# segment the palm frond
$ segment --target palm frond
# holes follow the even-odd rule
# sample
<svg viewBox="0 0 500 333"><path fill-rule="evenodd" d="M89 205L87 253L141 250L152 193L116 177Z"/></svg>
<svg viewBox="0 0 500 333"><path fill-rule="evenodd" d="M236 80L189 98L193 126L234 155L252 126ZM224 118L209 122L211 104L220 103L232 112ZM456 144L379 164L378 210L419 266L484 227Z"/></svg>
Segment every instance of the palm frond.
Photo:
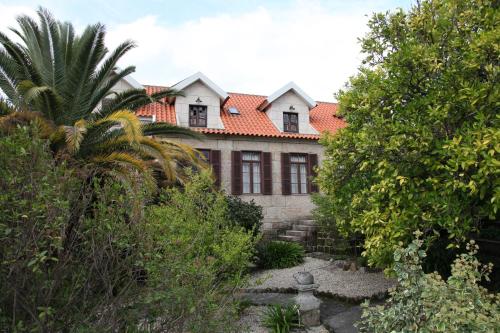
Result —
<svg viewBox="0 0 500 333"><path fill-rule="evenodd" d="M91 161L98 164L115 164L124 167L128 166L141 171L145 171L147 167L145 163L141 159L136 157L132 154L120 152L114 152L108 155L99 155L92 157Z"/></svg>
<svg viewBox="0 0 500 333"><path fill-rule="evenodd" d="M96 126L103 123L109 122L121 125L126 136L129 142L139 142L143 135L142 134L141 124L140 121L136 115L130 111L126 110L121 110L113 113L95 122Z"/></svg>
<svg viewBox="0 0 500 333"><path fill-rule="evenodd" d="M63 100L52 87L46 86L37 86L31 81L24 80L18 85L18 89L24 101L28 105L33 104L35 105L35 109L39 111L50 119L57 123L62 113L62 106Z"/></svg>
<svg viewBox="0 0 500 333"><path fill-rule="evenodd" d="M92 94L90 97L89 108L95 109L102 100L112 92L113 87L123 79L123 78L132 73L136 71L134 66L130 66L112 75L110 73L104 82L97 82L100 79L95 79L93 84L92 82L93 87L91 88ZM119 108L125 108L129 109L129 105L125 105ZM117 110L116 108L110 110L111 112Z"/></svg>
<svg viewBox="0 0 500 333"><path fill-rule="evenodd" d="M150 123L148 124L143 124L142 127L143 135L148 136L177 136L191 138L201 140L203 140L205 136L198 132L192 130L188 128L178 126L166 123Z"/></svg>
<svg viewBox="0 0 500 333"><path fill-rule="evenodd" d="M9 115L15 112L16 112L16 110L14 106L7 102L4 98L0 97L0 117Z"/></svg>
<svg viewBox="0 0 500 333"><path fill-rule="evenodd" d="M81 120L76 122L73 126L64 126L65 135L65 139L67 146L69 152L73 154L79 150L82 141L87 130L87 124L85 120Z"/></svg>
<svg viewBox="0 0 500 333"><path fill-rule="evenodd" d="M140 144L138 148L140 151L145 153L154 159L156 163L158 163L165 175L168 180L175 180L176 176L176 167L175 160L170 152L160 143L152 139L145 137L141 139Z"/></svg>

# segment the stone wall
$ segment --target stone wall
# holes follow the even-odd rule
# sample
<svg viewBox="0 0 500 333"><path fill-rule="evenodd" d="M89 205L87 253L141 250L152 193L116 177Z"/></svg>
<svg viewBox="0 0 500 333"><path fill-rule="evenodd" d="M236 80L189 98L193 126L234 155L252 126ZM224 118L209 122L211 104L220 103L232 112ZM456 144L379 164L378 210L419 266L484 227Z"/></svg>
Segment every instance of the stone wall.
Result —
<svg viewBox="0 0 500 333"><path fill-rule="evenodd" d="M318 163L321 163L323 156L323 148L316 140L303 140L268 138L242 137L218 135L209 135L205 140L201 141L190 139L176 139L182 142L190 145L195 148L202 149L212 149L221 151L221 186L227 193L231 193L231 151L259 151L272 153L272 165L273 195L249 194L244 194L240 196L243 200L249 201L253 199L255 202L263 207L264 219L263 229L279 229L289 222L310 217L311 211L314 207L310 195L306 194L296 195L282 195L281 172L281 153L305 153L318 155Z"/></svg>

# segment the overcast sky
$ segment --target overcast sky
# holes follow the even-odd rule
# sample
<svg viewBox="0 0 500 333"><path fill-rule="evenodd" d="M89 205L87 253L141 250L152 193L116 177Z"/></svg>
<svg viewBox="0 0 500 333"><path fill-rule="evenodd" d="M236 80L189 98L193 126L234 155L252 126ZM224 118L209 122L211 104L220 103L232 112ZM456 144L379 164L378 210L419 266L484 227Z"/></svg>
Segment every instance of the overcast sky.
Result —
<svg viewBox="0 0 500 333"><path fill-rule="evenodd" d="M49 9L58 20L70 20L78 30L90 23L100 22L105 24L108 30L107 43L110 48L127 39L133 39L139 46L123 58L121 66L136 65L135 79L144 84L161 85L171 85L200 70L226 91L268 95L290 81L294 81L314 99L322 101L334 101L333 93L340 89L350 76L355 74L362 58L357 39L365 34L368 17L374 12L393 10L399 7L409 9L413 0L381 0L363 1L359 0L301 1L222 0L178 1L150 0L146 1L104 0L14 0L0 0L0 30L5 32L7 27L15 26L15 17L22 13L32 14L39 5Z"/></svg>

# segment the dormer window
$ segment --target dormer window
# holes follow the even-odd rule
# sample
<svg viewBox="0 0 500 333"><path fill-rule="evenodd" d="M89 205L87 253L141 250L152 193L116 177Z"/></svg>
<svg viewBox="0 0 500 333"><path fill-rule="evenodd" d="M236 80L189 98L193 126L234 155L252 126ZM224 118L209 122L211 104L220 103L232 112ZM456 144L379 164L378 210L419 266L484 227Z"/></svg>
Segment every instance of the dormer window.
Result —
<svg viewBox="0 0 500 333"><path fill-rule="evenodd" d="M299 129L298 120L298 114L296 113L288 112L284 112L283 115L283 120L284 124L283 126L284 132L289 132L298 133Z"/></svg>
<svg viewBox="0 0 500 333"><path fill-rule="evenodd" d="M201 105L189 105L189 126L192 127L207 127L207 106Z"/></svg>

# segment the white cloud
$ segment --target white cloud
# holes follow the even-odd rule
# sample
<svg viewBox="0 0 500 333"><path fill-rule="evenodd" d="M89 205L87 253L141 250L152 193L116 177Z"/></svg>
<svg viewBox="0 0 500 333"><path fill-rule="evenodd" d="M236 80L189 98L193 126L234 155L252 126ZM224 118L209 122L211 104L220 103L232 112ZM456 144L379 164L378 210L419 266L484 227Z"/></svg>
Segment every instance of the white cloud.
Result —
<svg viewBox="0 0 500 333"><path fill-rule="evenodd" d="M138 70L134 76L140 82L148 84L172 84L197 71L202 71L224 89L233 92L255 93L268 95L290 81L294 81L316 100L334 101L333 95L356 70L361 60L360 49L357 39L365 34L367 18L360 12L347 14L343 12L335 13L329 12L318 3L311 6L311 2L297 2L280 12L263 7L238 15L224 14L204 17L175 26L169 26L152 16L144 17L130 23L109 27L109 44L113 46L126 39L135 40L139 45L125 57L122 64L135 64Z"/></svg>
<svg viewBox="0 0 500 333"><path fill-rule="evenodd" d="M120 66L132 64L138 67L134 76L141 83L149 84L170 85L198 71L202 71L222 88L228 91L268 95L290 81L294 81L312 97L317 100L334 101L333 95L356 70L361 60L357 38L363 36L367 29L366 24L367 19L363 14L370 10L366 8L351 8L335 12L326 8L319 2L298 0L281 9L262 7L240 14L227 13L214 15L209 15L176 25L170 25L154 16L145 16L126 24L108 25L108 46L114 47L126 39L137 41L138 47L125 56ZM15 18L20 12L34 17L34 8L23 6L0 5L0 30L4 32L6 27L15 25Z"/></svg>
<svg viewBox="0 0 500 333"><path fill-rule="evenodd" d="M36 15L36 11L32 8L28 6L4 5L0 3L0 31L9 35L11 38L13 35L8 29L13 27L17 28L16 18L20 15L27 15L33 17Z"/></svg>

